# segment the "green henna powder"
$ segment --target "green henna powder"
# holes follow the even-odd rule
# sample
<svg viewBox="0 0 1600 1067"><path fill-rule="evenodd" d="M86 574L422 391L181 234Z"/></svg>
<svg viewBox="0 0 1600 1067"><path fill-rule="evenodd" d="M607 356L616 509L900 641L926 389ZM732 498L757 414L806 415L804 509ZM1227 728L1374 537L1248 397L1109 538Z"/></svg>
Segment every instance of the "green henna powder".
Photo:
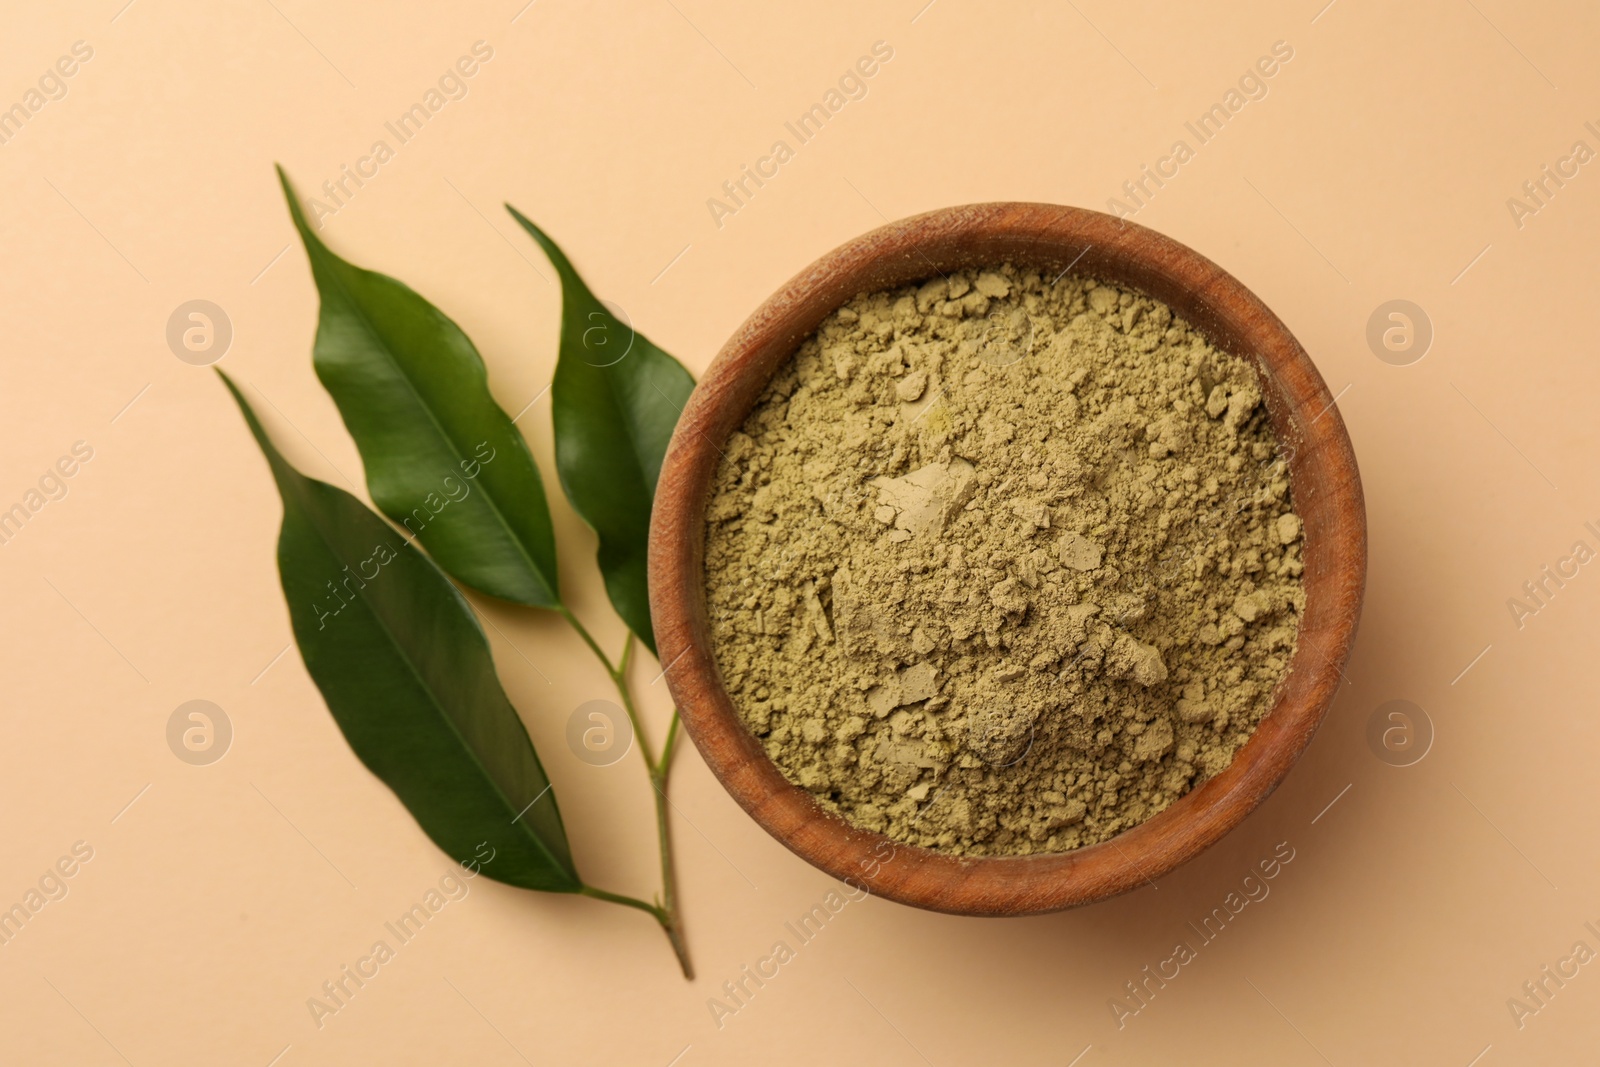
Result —
<svg viewBox="0 0 1600 1067"><path fill-rule="evenodd" d="M1104 840L1150 817L1229 763L1265 713L1292 657L1303 600L1300 522L1292 507L1288 473L1249 364L1218 350L1158 301L1081 276L1048 281L1006 265L858 297L829 317L773 380L725 448L706 515L706 585L716 660L739 714L786 776L853 823L915 845L979 856L1061 851Z"/></svg>

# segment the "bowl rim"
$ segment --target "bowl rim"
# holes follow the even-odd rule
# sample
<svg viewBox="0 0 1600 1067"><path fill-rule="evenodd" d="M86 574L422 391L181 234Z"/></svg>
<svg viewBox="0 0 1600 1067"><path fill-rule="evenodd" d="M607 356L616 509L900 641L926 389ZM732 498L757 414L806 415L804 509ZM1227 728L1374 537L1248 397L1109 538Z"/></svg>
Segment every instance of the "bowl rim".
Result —
<svg viewBox="0 0 1600 1067"><path fill-rule="evenodd" d="M791 278L751 314L716 355L686 404L666 452L657 487L649 537L649 598L660 661L686 730L719 781L756 822L799 856L836 878L905 904L950 913L999 916L1042 913L1099 901L1147 884L1193 858L1231 831L1279 785L1308 745L1337 692L1361 611L1367 556L1364 498L1352 445L1333 397L1300 343L1256 295L1211 260L1161 233L1098 211L1050 204L999 202L945 208L895 221L843 243ZM1167 305L1215 344L1253 366L1275 433L1289 453L1291 492L1303 526L1305 604L1297 648L1268 712L1225 770L1192 789L1161 812L1105 841L1065 852L1015 856L962 856L915 846L851 824L787 780L742 721L724 687L712 653L704 585L705 508L723 442L743 421L775 372L830 313L854 297L945 273L1006 262L1031 268L1071 270L1143 292Z"/></svg>

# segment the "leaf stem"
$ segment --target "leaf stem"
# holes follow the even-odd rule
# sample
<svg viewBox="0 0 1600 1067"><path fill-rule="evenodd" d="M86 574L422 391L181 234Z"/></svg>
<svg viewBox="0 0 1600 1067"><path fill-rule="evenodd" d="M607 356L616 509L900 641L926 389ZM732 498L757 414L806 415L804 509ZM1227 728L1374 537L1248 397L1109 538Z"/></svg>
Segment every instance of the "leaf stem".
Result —
<svg viewBox="0 0 1600 1067"><path fill-rule="evenodd" d="M617 676L617 670L595 640L572 612L564 605L558 605L556 609L567 621L600 660L614 680Z"/></svg>
<svg viewBox="0 0 1600 1067"><path fill-rule="evenodd" d="M656 769L656 762L647 739L643 732L638 714L634 705L627 676L634 646L634 635L629 631L619 665L612 675L612 680L617 689L625 711L630 721L637 744L647 766L647 770L653 777Z"/></svg>
<svg viewBox="0 0 1600 1067"><path fill-rule="evenodd" d="M679 711L674 707L659 761L653 756L634 703L628 676L636 637L629 631L619 662L615 666L572 612L563 605L558 610L604 665L617 690L648 772L653 791L663 888L661 904L657 905L587 886L580 891L584 895L648 911L663 928L676 955L685 978L692 981L694 973L683 936L681 918L677 907L675 869L672 851L666 790L671 759L675 752L680 723Z"/></svg>
<svg viewBox="0 0 1600 1067"><path fill-rule="evenodd" d="M680 724L680 715L678 710L675 706L669 725L667 734L660 759L656 766L663 789L666 784Z"/></svg>
<svg viewBox="0 0 1600 1067"><path fill-rule="evenodd" d="M664 923L662 911L657 905L636 898L610 892L593 886L585 885L579 890L580 894L594 898L645 911Z"/></svg>

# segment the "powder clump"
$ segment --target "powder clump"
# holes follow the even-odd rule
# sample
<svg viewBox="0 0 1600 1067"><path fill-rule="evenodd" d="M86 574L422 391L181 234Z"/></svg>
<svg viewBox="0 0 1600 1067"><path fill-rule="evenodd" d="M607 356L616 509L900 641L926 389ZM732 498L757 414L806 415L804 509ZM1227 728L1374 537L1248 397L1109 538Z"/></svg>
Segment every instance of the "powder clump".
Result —
<svg viewBox="0 0 1600 1067"><path fill-rule="evenodd" d="M1158 301L1083 276L1046 280L1005 265L858 297L832 315L779 371L724 450L706 516L706 583L716 661L739 714L786 776L853 822L912 844L976 856L1061 851L1103 840L1151 816L1229 763L1266 711L1293 654L1303 602L1301 536L1286 469L1250 366L1218 350Z"/></svg>

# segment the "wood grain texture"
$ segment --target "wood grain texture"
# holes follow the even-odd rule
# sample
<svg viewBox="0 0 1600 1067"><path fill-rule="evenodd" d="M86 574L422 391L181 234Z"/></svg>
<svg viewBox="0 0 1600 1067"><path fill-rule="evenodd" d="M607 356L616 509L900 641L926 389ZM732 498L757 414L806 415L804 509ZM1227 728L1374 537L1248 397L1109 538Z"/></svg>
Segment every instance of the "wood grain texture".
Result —
<svg viewBox="0 0 1600 1067"><path fill-rule="evenodd" d="M1367 555L1364 501L1353 448L1326 384L1289 330L1255 295L1210 260L1155 231L1098 212L1046 204L992 203L939 210L893 223L846 243L805 269L757 309L722 349L691 396L669 446L656 494L649 550L650 601L661 661L688 733L719 780L755 820L794 852L828 873L905 904L951 913L998 916L1026 915L1090 903L1139 887L1195 857L1242 821L1282 781L1306 747L1334 698L1355 633L1363 595ZM1306 600L1296 652L1269 712L1229 767L1154 817L1108 841L1065 853L1023 857L959 857L900 843L827 813L802 789L788 782L741 720L724 687L712 652L704 591L705 506L724 440L742 423L775 371L831 312L856 295L923 280L941 273L1006 262L1054 273L1070 269L1142 291L1172 308L1217 346L1249 361L1255 369L1273 427L1287 449L1295 510L1303 520Z"/></svg>

